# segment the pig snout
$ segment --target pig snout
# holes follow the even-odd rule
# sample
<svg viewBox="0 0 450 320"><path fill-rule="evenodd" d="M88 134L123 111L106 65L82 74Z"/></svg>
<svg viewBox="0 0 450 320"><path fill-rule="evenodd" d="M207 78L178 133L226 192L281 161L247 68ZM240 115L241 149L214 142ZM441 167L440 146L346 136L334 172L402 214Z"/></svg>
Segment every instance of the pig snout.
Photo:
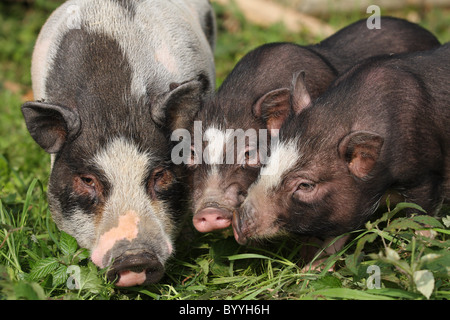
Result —
<svg viewBox="0 0 450 320"><path fill-rule="evenodd" d="M285 227L286 222L280 211L278 209L282 210L282 208L278 208L275 204L277 201L276 195L272 195L266 194L262 195L259 190L254 190L249 190L249 194L239 209L234 211L232 220L232 224L234 236L237 242L242 245L248 244L249 241L257 241L282 234L283 232L282 228ZM259 196L254 196L255 192Z"/></svg>
<svg viewBox="0 0 450 320"><path fill-rule="evenodd" d="M115 259L115 260L107 274L108 279L112 282L116 281L115 285L121 287L128 287L150 283L154 283L160 280L164 273L164 267L155 255L145 251L138 251L135 253L127 252Z"/></svg>
<svg viewBox="0 0 450 320"><path fill-rule="evenodd" d="M168 239L159 239L155 234L154 237L148 236L146 231L138 232L144 230L146 221L142 221L145 225L141 225L141 218L135 211L131 210L118 217L118 225L109 229L100 236L92 252L91 258L94 263L101 268L108 267L107 277L110 281L115 282L115 286L124 287L153 283L159 281L164 273L164 267L160 255L162 254L152 250L150 240L156 240L157 243L165 243L162 247L166 247L165 254L172 254L172 246Z"/></svg>
<svg viewBox="0 0 450 320"><path fill-rule="evenodd" d="M212 231L226 228L231 225L231 214L228 210L216 207L208 207L201 210L194 216L193 221L195 228L200 232L208 232Z"/></svg>
<svg viewBox="0 0 450 320"><path fill-rule="evenodd" d="M193 217L193 223L196 229L200 232L209 232L229 227L231 224L233 211L241 204L244 198L242 191L237 184L232 184L223 191L218 189L212 190L205 190L202 204Z"/></svg>
<svg viewBox="0 0 450 320"><path fill-rule="evenodd" d="M236 209L233 213L232 222L232 226L235 239L240 245L244 245L248 243L248 238L250 230L248 222L249 223L251 220L247 218L251 216L254 210L253 206L252 206L247 203L245 203L238 212Z"/></svg>

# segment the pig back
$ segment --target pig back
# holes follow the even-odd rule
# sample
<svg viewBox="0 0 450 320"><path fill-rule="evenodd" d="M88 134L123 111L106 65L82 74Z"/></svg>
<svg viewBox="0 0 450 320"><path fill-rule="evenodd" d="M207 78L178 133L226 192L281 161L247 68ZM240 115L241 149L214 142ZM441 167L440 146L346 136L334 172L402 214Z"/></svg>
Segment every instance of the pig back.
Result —
<svg viewBox="0 0 450 320"><path fill-rule="evenodd" d="M33 90L36 100L42 100L47 98L49 74L52 69L62 67L71 67L87 74L92 70L81 70L79 65L66 65L70 61L55 61L59 51L77 51L84 44L73 41L62 46L62 41L69 34L84 33L112 39L119 48L132 73L131 86L133 95L140 98L148 95L148 88L152 88L151 92L167 92L170 83L187 81L201 75L208 80L209 90L214 88L215 79L212 46L214 42L214 17L210 11L206 13L198 9L200 0L190 3L183 1L176 1L175 5L169 2L160 0L144 1L129 1L125 2L98 0L72 0L64 3L51 15L41 30L36 43L32 61L32 76ZM205 16L201 23L198 18L199 14ZM113 74L114 70L108 71ZM78 75L83 78L83 74Z"/></svg>
<svg viewBox="0 0 450 320"><path fill-rule="evenodd" d="M341 73L357 63L365 59L379 55L428 50L440 46L438 39L432 33L418 25L403 19L388 17L380 17L380 29L369 29L367 25L367 19L362 19L340 30L328 38L316 45L310 48L322 55Z"/></svg>
<svg viewBox="0 0 450 320"><path fill-rule="evenodd" d="M219 89L217 99L224 109L233 109L240 106L246 106L250 107L262 96L269 91L281 88L290 88L293 79L293 75L297 72L304 71L307 75L306 80L306 84L312 98L315 98L325 91L335 78L337 74L330 64L308 48L291 43L269 43L261 46L253 50L243 57L227 77Z"/></svg>

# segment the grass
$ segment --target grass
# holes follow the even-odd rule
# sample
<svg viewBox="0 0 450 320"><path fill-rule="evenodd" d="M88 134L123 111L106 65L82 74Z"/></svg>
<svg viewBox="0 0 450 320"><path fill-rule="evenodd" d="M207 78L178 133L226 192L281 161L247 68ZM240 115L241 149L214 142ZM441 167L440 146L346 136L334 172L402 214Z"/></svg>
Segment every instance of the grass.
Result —
<svg viewBox="0 0 450 320"><path fill-rule="evenodd" d="M292 239L282 239L252 247L238 245L229 230L221 233L199 234L191 230L182 236L176 245L177 253L168 263L166 275L160 283L144 287L118 289L106 280L105 270L99 270L90 260L88 251L79 247L72 237L58 230L50 217L46 196L49 168L49 156L36 145L27 132L19 107L29 96L31 82L29 73L31 53L37 33L48 15L61 1L36 1L27 8L22 4L0 4L0 265L0 299L146 300L223 299L227 300L294 299L298 300L335 299L375 300L450 299L450 208L443 207L440 218L421 216L406 217L402 214L405 208L415 205L402 203L379 215L361 229L349 234L351 239L343 249L323 262L323 271L300 267L299 254L304 244ZM256 46L273 41L290 41L303 44L318 41L306 32L299 34L288 33L281 25L264 28L249 24L235 8L226 8L215 5L219 23L216 55L218 86L243 55ZM421 11L421 23L435 33L442 42L450 41L450 16L448 11L430 9ZM337 29L365 15L351 12L347 15L331 15L325 20ZM405 17L417 15L418 9L407 8L394 15ZM432 233L432 237L423 236L424 232ZM334 265L334 271L327 270Z"/></svg>

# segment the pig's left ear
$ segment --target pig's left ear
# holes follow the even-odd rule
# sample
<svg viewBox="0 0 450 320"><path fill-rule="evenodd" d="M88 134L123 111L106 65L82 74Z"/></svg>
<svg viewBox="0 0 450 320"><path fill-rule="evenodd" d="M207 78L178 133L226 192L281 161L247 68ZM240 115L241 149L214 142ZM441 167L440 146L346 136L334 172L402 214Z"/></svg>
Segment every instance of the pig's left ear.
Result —
<svg viewBox="0 0 450 320"><path fill-rule="evenodd" d="M172 83L170 87L171 91L162 96L152 109L151 114L153 120L158 126L172 130L188 127L193 120L201 105L204 84L200 81L196 80L192 80L181 84Z"/></svg>
<svg viewBox="0 0 450 320"><path fill-rule="evenodd" d="M25 102L21 108L28 130L35 141L48 153L57 153L61 149L65 142L76 137L81 127L81 121L79 115L76 110L56 105L40 102L33 102Z"/></svg>
<svg viewBox="0 0 450 320"><path fill-rule="evenodd" d="M358 131L349 134L345 137L342 140L339 144L339 153L342 159L346 161L350 172L357 177L363 179L369 175L376 163L379 157L384 140L381 136L375 133L363 131Z"/></svg>

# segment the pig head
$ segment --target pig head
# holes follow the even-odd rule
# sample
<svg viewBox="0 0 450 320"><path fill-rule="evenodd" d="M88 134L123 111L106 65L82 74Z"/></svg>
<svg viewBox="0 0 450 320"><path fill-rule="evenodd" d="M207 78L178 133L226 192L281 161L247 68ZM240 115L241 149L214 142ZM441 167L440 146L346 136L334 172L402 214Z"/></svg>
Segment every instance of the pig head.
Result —
<svg viewBox="0 0 450 320"><path fill-rule="evenodd" d="M48 190L48 197L51 213L58 227L75 237L80 245L91 250L92 261L101 268L109 267L108 278L119 286L130 286L155 282L163 276L165 263L174 251L174 240L186 214L185 182L182 168L171 163L169 134L179 126L186 126L187 115L195 112L199 107L201 98L214 88L214 68L212 51L214 43L214 17L208 1L112 1L108 0L84 1L68 1L54 12L42 29L36 44L32 64L33 91L37 101L24 103L22 110L29 131L34 140L53 157Z"/></svg>

